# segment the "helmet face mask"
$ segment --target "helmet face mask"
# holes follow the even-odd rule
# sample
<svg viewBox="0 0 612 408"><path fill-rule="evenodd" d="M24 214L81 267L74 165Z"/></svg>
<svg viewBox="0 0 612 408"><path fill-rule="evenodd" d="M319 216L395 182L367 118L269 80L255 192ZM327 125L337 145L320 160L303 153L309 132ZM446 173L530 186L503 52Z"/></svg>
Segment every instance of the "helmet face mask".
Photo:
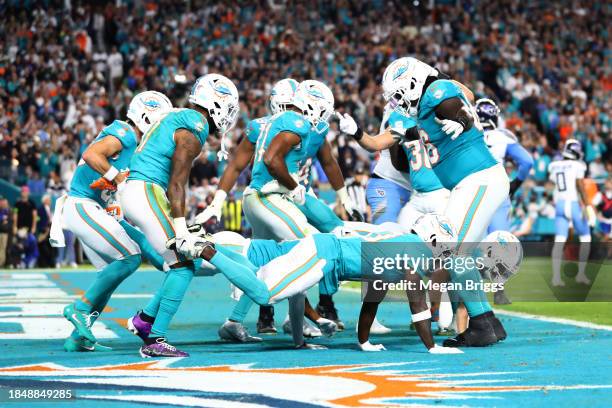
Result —
<svg viewBox="0 0 612 408"><path fill-rule="evenodd" d="M485 278L497 283L504 283L513 276L517 274L523 257L523 252L521 243L514 235L506 231L495 231L486 237L480 246L480 253L483 259L484 268L480 272Z"/></svg>
<svg viewBox="0 0 612 408"><path fill-rule="evenodd" d="M498 123L498 117L500 113L500 110L493 100L485 98L477 100L475 104L476 112L479 118L480 123L485 127L496 128Z"/></svg>
<svg viewBox="0 0 612 408"><path fill-rule="evenodd" d="M384 73L382 82L384 99L389 102L393 109L404 115L416 116L418 112L418 107L428 76L438 76L438 71L432 67L412 57L402 57L392 62L386 69Z"/></svg>
<svg viewBox="0 0 612 408"><path fill-rule="evenodd" d="M172 104L168 98L162 93L155 91L146 91L140 93L133 97L128 107L127 118L131 120L141 132L143 135L147 132L153 124L162 118L162 115L172 109Z"/></svg>
<svg viewBox="0 0 612 408"><path fill-rule="evenodd" d="M294 95L293 104L302 111L303 115L311 124L314 128L316 132L320 134L325 132L329 127L329 120L334 112L334 99L333 94L329 88L321 82L313 80L307 80L300 83Z"/></svg>
<svg viewBox="0 0 612 408"><path fill-rule="evenodd" d="M224 76L219 74L207 74L197 79L189 96L189 102L207 110L210 117L217 129L218 133L223 134L230 130L237 122L239 110L239 102L238 90L231 80Z"/></svg>
<svg viewBox="0 0 612 408"><path fill-rule="evenodd" d="M413 233L419 236L422 240L430 245L434 258L447 257L455 250L457 239L457 235L449 219L443 215L435 214L424 214L416 220L411 229Z"/></svg>

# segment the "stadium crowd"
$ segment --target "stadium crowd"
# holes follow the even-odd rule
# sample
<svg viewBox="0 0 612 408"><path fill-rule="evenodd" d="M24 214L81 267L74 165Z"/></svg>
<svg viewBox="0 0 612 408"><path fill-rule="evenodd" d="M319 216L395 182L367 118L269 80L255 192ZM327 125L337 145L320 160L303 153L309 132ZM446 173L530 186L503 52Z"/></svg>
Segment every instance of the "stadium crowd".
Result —
<svg viewBox="0 0 612 408"><path fill-rule="evenodd" d="M558 156L558 147L569 137L582 141L590 177L603 186L612 174L611 104L612 77L609 42L609 8L604 3L590 0L520 2L508 0L492 2L452 1L297 1L217 2L192 0L188 2L121 0L113 2L62 1L9 1L0 2L3 23L0 27L0 176L21 188L21 198L14 204L0 198L0 268L7 262L15 266L76 264L74 250L53 255L46 242L53 198L65 192L84 147L114 118L123 118L132 94L147 89L165 92L180 107L194 78L208 72L220 72L235 81L241 94L241 118L230 139L236 144L248 120L266 114L267 98L273 82L285 77L321 79L333 88L337 109L350 111L373 133L380 126L383 104L379 84L383 69L396 56L415 55L469 86L480 97L491 97L500 103L506 124L533 155L536 162L530 178L515 199L515 214L519 230L525 229L524 220L551 214L547 165ZM328 137L334 147L344 175L358 188L367 182L367 168L375 159L341 134L333 122ZM212 151L203 151L192 170L190 207L194 213L209 203L223 166ZM244 230L238 194L225 213L226 229ZM241 175L239 186L247 184L249 174Z"/></svg>

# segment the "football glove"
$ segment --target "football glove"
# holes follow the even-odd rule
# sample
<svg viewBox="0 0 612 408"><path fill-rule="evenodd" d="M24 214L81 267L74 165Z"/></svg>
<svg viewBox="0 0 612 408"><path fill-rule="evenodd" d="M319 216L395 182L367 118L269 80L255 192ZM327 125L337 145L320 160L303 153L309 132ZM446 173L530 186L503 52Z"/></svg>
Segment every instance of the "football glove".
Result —
<svg viewBox="0 0 612 408"><path fill-rule="evenodd" d="M295 188L287 193L286 192L286 197L293 202L298 205L304 205L306 197L306 190L304 186L300 184L298 184Z"/></svg>
<svg viewBox="0 0 612 408"><path fill-rule="evenodd" d="M428 349L428 352L432 354L461 354L464 352L463 351L457 348L453 347L442 347L436 344L432 348Z"/></svg>
<svg viewBox="0 0 612 408"><path fill-rule="evenodd" d="M196 215L195 220L195 224L203 224L207 222L211 217L216 217L217 221L221 221L221 215L224 203L227 196L226 192L220 189L219 188L216 192L212 201L202 212Z"/></svg>
<svg viewBox="0 0 612 408"><path fill-rule="evenodd" d="M362 351L370 351L368 352L375 351L382 351L387 349L381 344L372 344L368 341L364 342L366 343L360 343L359 346Z"/></svg>
<svg viewBox="0 0 612 408"><path fill-rule="evenodd" d="M462 134L464 130L464 125L456 121L448 119L438 119L436 116L435 121L442 126L442 131L450 136L451 140L454 140Z"/></svg>

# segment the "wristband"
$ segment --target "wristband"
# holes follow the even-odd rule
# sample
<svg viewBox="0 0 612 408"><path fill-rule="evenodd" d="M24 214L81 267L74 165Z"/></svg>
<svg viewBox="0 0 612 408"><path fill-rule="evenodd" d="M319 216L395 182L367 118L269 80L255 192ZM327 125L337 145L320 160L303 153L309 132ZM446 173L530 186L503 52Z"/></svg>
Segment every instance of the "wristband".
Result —
<svg viewBox="0 0 612 408"><path fill-rule="evenodd" d="M349 198L348 193L346 186L343 187L336 191L337 194L341 203L347 202Z"/></svg>
<svg viewBox="0 0 612 408"><path fill-rule="evenodd" d="M223 190L222 189L218 189L215 193L213 200L211 204L212 205L220 205L224 202L227 197L227 193Z"/></svg>
<svg viewBox="0 0 612 408"><path fill-rule="evenodd" d="M359 141L363 136L363 129L360 127L358 127L357 130L354 135L351 136L357 141Z"/></svg>
<svg viewBox="0 0 612 408"><path fill-rule="evenodd" d="M111 166L107 172L102 177L109 181L113 181L115 177L119 174L119 170L113 166Z"/></svg>
<svg viewBox="0 0 612 408"><path fill-rule="evenodd" d="M412 314L412 322L415 323L419 322L424 320L431 319L431 310L427 309L423 311L415 314Z"/></svg>
<svg viewBox="0 0 612 408"><path fill-rule="evenodd" d="M190 234L186 223L185 217L179 217L173 219L173 224L175 232L176 237L185 237Z"/></svg>

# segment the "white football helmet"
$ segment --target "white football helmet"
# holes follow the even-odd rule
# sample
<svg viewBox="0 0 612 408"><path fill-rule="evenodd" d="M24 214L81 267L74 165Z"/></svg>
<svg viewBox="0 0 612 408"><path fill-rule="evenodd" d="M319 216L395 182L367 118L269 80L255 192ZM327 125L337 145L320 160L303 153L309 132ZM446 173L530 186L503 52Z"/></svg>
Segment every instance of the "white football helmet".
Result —
<svg viewBox="0 0 612 408"><path fill-rule="evenodd" d="M488 279L496 283L503 283L518 272L523 256L523 250L520 241L512 233L505 231L495 231L488 235L480 245L480 255L483 257L484 269L480 271L484 278Z"/></svg>
<svg viewBox="0 0 612 408"><path fill-rule="evenodd" d="M206 109L218 130L219 134L223 134L230 130L235 124L239 113L239 96L237 88L231 80L224 76L219 74L208 74L198 78L195 83L188 98L189 102Z"/></svg>
<svg viewBox="0 0 612 408"><path fill-rule="evenodd" d="M162 115L172 109L172 102L163 94L156 91L146 91L138 94L133 97L128 107L127 116L143 134L147 132L152 125L160 119Z"/></svg>
<svg viewBox="0 0 612 408"><path fill-rule="evenodd" d="M438 71L429 65L417 59L410 57L402 57L392 62L386 69L383 75L382 83L384 99L389 102L392 108L405 115L416 116L417 112L418 104L423 92L423 88L428 77L438 75Z"/></svg>
<svg viewBox="0 0 612 408"><path fill-rule="evenodd" d="M453 251L456 246L457 239L457 235L453 226L449 219L445 216L438 214L424 214L417 219L412 227L412 231L420 237L425 242L431 244L431 248L433 252L434 257L447 256Z"/></svg>
<svg viewBox="0 0 612 408"><path fill-rule="evenodd" d="M320 134L327 130L329 126L328 122L334 111L334 97L332 91L324 83L314 80L305 80L299 84L295 93L293 101L294 105L301 110L305 118L312 124L316 131Z"/></svg>
<svg viewBox="0 0 612 408"><path fill-rule="evenodd" d="M567 140L563 148L562 155L565 159L578 160L582 159L583 155L582 146L581 142L576 139L571 138Z"/></svg>
<svg viewBox="0 0 612 408"><path fill-rule="evenodd" d="M299 84L296 80L290 78L286 78L277 82L272 89L270 97L270 108L272 115L282 111L285 111L288 105L292 103L295 92Z"/></svg>

